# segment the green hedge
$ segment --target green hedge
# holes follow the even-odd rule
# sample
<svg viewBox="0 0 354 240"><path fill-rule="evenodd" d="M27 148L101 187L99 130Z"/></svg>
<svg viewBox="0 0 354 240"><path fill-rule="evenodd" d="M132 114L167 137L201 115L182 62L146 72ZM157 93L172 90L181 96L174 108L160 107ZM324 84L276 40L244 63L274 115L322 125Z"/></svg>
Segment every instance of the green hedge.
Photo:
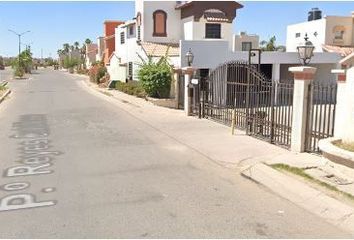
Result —
<svg viewBox="0 0 354 240"><path fill-rule="evenodd" d="M115 85L115 88L120 91L121 91L130 95L133 95L140 98L145 98L146 96L146 94L140 82L134 81L129 81L128 83L117 81Z"/></svg>

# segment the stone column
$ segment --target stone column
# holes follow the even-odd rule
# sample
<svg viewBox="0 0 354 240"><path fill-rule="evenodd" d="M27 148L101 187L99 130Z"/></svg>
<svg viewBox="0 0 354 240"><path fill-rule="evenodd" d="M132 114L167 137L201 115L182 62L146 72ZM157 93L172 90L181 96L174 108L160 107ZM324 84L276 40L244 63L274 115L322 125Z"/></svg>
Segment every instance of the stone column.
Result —
<svg viewBox="0 0 354 240"><path fill-rule="evenodd" d="M335 137L342 138L346 130L346 111L347 111L346 107L347 103L346 96L347 96L346 89L346 70L342 69L335 69L331 71L331 72L336 75L337 85L337 100L335 117L334 136Z"/></svg>
<svg viewBox="0 0 354 240"><path fill-rule="evenodd" d="M309 85L313 80L317 69L313 67L302 66L300 67L290 67L289 70L290 72L294 73L294 84L293 107L292 125L291 142L291 150L297 152L304 152L305 148L306 131L307 119L308 107L309 95Z"/></svg>
<svg viewBox="0 0 354 240"><path fill-rule="evenodd" d="M184 94L184 110L187 116L191 115L192 110L191 101L191 93L189 89L189 84L191 83L191 79L193 75L195 69L191 67L184 67L182 69L184 76L185 85Z"/></svg>

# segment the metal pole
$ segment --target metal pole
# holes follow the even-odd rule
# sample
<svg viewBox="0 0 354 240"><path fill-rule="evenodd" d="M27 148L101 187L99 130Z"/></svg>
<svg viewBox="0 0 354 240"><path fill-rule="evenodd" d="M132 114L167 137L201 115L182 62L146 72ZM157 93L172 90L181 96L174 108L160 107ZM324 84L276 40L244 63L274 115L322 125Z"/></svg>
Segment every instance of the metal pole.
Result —
<svg viewBox="0 0 354 240"><path fill-rule="evenodd" d="M21 46L21 36L22 35L18 34L19 42L19 48L18 61L19 67L20 65L20 60Z"/></svg>

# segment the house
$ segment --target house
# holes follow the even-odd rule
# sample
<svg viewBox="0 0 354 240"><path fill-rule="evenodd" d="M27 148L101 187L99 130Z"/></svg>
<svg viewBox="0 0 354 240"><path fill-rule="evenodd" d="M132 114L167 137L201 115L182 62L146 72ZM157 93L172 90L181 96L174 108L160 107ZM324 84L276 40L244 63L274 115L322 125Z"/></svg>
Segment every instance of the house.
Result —
<svg viewBox="0 0 354 240"><path fill-rule="evenodd" d="M103 56L102 58L105 65L109 64L109 60L111 57L111 56L115 50L116 45L115 44L115 40L116 36L115 33L115 29L120 25L125 23L121 21L107 20L104 23L104 32L103 43L104 44L100 43L100 47L102 47L103 44L104 52L103 50Z"/></svg>
<svg viewBox="0 0 354 240"><path fill-rule="evenodd" d="M222 63L229 61L248 61L249 55L248 48L259 48L259 37L255 35L248 35L244 33L233 35L233 24L235 20L237 11L244 6L236 2L230 1L195 1L181 2L165 1L161 2L136 0L135 18L118 26L115 31L116 37L116 50L110 58L110 64L107 68L112 80L123 81L130 79L137 80L137 72L140 62L150 56L155 60L167 54L170 62L175 68L182 68L188 66L185 55L190 49L194 55L193 67L197 69L197 75L204 77L212 70ZM274 81L287 82L294 79L288 71L288 67L299 65L300 61L296 52L263 52L261 56L261 71L270 79ZM316 81L331 82L335 80L330 73L331 69L336 68L340 58L340 54L324 52L316 53L311 62L312 65L318 68ZM258 60L257 56L252 59L252 63L257 64Z"/></svg>
<svg viewBox="0 0 354 240"><path fill-rule="evenodd" d="M181 52L181 41L195 41L227 43L227 49L232 51L233 43L233 22L236 16L236 10L244 7L240 4L233 1L152 1L135 0L135 17L131 20L124 23L118 26L115 31L115 42L116 50L110 59L110 65L107 69L112 79L122 81L129 79L137 80L137 72L141 59L146 59L150 55L153 59L157 59L167 54L170 62L175 67L181 67L185 52Z"/></svg>
<svg viewBox="0 0 354 240"><path fill-rule="evenodd" d="M255 34L248 34L245 32L241 32L237 35L233 35L233 51L248 51L251 49L258 49L260 40L259 41L259 36Z"/></svg>
<svg viewBox="0 0 354 240"><path fill-rule="evenodd" d="M101 36L97 38L97 48L96 61L100 61L99 62L103 61L104 57L105 47L104 41L104 37L102 36Z"/></svg>
<svg viewBox="0 0 354 240"><path fill-rule="evenodd" d="M89 43L91 44L86 44L86 51L85 53L86 57L86 61L85 63L87 67L89 67L96 62L96 57L98 50L98 46L97 44Z"/></svg>
<svg viewBox="0 0 354 240"><path fill-rule="evenodd" d="M309 13L308 21L287 26L287 36L286 45L287 51L296 52L297 46L303 42L306 35L315 47L315 52L335 52L340 54L344 57L348 55L352 52L354 52L354 12L352 12L351 16L326 16L322 17L322 12L317 8L313 8Z"/></svg>

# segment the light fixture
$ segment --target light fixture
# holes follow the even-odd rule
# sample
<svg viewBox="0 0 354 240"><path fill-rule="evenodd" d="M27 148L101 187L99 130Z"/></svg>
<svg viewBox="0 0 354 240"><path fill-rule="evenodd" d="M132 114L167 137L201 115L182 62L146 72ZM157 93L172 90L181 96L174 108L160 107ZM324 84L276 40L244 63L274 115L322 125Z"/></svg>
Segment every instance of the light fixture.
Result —
<svg viewBox="0 0 354 240"><path fill-rule="evenodd" d="M297 47L297 49L300 61L302 62L302 64L306 66L307 65L310 63L311 59L314 55L313 53L315 48L312 43L307 39L309 39L306 33L304 38L305 42L304 44Z"/></svg>
<svg viewBox="0 0 354 240"><path fill-rule="evenodd" d="M187 61L188 66L190 67L192 65L194 58L194 56L190 48L189 50L186 54L185 56Z"/></svg>

